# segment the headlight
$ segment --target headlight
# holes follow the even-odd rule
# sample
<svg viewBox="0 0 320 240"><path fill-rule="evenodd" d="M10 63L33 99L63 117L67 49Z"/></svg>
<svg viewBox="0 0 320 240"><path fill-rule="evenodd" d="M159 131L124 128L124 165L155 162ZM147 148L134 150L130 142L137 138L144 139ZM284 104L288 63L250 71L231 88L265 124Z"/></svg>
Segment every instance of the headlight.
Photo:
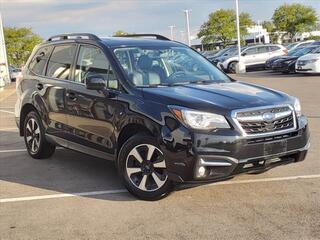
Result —
<svg viewBox="0 0 320 240"><path fill-rule="evenodd" d="M209 130L225 128L230 128L230 126L224 116L212 113L203 112L187 109L174 107L170 107L171 111L173 112L177 119L181 121L182 123L191 128L201 130Z"/></svg>
<svg viewBox="0 0 320 240"><path fill-rule="evenodd" d="M294 101L294 109L296 113L296 116L299 117L302 115L302 111L300 102L298 98L295 98Z"/></svg>

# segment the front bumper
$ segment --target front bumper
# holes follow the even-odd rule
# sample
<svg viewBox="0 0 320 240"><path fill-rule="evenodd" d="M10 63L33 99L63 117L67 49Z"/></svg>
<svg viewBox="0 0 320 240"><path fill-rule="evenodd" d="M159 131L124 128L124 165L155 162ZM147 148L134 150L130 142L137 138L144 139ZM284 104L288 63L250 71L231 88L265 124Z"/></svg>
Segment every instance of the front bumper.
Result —
<svg viewBox="0 0 320 240"><path fill-rule="evenodd" d="M309 73L320 73L320 64L316 63L312 63L300 64L299 63L295 65L296 72Z"/></svg>
<svg viewBox="0 0 320 240"><path fill-rule="evenodd" d="M309 140L310 136L306 118L302 117L299 121L299 128L289 133L277 135L270 137L262 137L248 138L240 136L238 133L232 131L218 132L211 134L198 133L189 135L187 131L184 132L184 137L179 141L175 140L175 133L171 132L170 142L165 142L169 139L164 138L165 146L163 150L165 155L170 178L175 181L182 182L205 182L226 179L238 174L248 172L257 172L264 171L273 167L304 160L310 145ZM184 130L178 128L180 135Z"/></svg>

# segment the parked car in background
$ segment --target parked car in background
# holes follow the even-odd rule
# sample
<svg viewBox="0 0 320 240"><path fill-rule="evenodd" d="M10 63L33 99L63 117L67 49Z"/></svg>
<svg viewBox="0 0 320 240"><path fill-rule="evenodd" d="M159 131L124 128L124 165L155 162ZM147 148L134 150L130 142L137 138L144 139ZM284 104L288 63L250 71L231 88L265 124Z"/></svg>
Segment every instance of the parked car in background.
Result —
<svg viewBox="0 0 320 240"><path fill-rule="evenodd" d="M286 73L295 72L295 65L298 58L305 55L309 53L311 53L319 48L320 47L315 45L313 46L310 45L310 46L302 48L298 51L293 54L295 55L289 56L284 56L280 59L277 60L272 63L272 70L277 71L281 71L279 72Z"/></svg>
<svg viewBox="0 0 320 240"><path fill-rule="evenodd" d="M267 69L272 69L272 66L273 62L282 58L285 58L287 56L292 56L298 51L302 49L303 48L295 48L291 50L290 50L287 55L276 56L271 58L266 61L265 68L265 69L269 70Z"/></svg>
<svg viewBox="0 0 320 240"><path fill-rule="evenodd" d="M209 61L210 61L214 64L215 64L216 66L219 61L219 59L230 55L231 54L237 49L237 46L229 46L221 50L214 55L210 57L207 57Z"/></svg>
<svg viewBox="0 0 320 240"><path fill-rule="evenodd" d="M284 55L288 53L287 49L283 46L278 44L267 44L263 45L259 45L249 46L244 47L241 51L242 60L246 67L246 69L250 69L254 68L263 67L264 69L266 61L272 57ZM237 50L236 52L235 50L233 55L228 57L219 63L220 68L227 72L231 73L235 73L236 67L236 65L238 62Z"/></svg>
<svg viewBox="0 0 320 240"><path fill-rule="evenodd" d="M298 58L296 64L295 63L295 68L296 72L311 73L320 73L320 47L314 51L313 52L313 53L302 56Z"/></svg>
<svg viewBox="0 0 320 240"><path fill-rule="evenodd" d="M307 41L303 41L292 43L287 46L286 46L288 50L288 51L292 50L296 48L303 47L307 46L313 43L314 42L316 41L314 40L305 40Z"/></svg>
<svg viewBox="0 0 320 240"><path fill-rule="evenodd" d="M11 81L16 81L17 78L20 74L21 76L21 69L13 67L14 66L9 66L9 73Z"/></svg>

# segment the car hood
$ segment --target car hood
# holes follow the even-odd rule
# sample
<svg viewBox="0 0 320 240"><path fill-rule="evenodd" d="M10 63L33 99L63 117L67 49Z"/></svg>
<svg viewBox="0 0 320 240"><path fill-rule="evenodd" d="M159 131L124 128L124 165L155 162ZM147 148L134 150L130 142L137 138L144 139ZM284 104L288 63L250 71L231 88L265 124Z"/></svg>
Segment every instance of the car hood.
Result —
<svg viewBox="0 0 320 240"><path fill-rule="evenodd" d="M316 59L320 59L320 54L318 53L316 54L308 54L300 57L299 60L303 60Z"/></svg>
<svg viewBox="0 0 320 240"><path fill-rule="evenodd" d="M237 109L273 105L277 105L289 102L291 98L286 94L270 89L255 85L241 82L232 82L230 83L197 84L199 85L192 84L180 86L168 87L146 88L143 89L144 97L148 100L162 103L168 105L176 105L201 110L225 110L227 111Z"/></svg>
<svg viewBox="0 0 320 240"><path fill-rule="evenodd" d="M279 62L291 60L295 60L299 58L298 56L283 56L283 57L277 60L277 62Z"/></svg>

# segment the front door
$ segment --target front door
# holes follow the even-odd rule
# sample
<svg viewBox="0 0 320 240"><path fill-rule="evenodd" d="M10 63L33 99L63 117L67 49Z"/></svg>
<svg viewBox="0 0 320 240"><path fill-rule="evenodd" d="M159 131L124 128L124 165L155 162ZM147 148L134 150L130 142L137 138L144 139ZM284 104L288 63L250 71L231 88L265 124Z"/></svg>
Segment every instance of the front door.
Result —
<svg viewBox="0 0 320 240"><path fill-rule="evenodd" d="M115 113L118 105L117 101L118 85L118 81L116 76L111 67L107 58L101 49L95 46L89 45L81 45L79 48L75 66L74 81L69 87L67 91L67 109L68 113L67 118L70 136L69 140L75 144L79 144L86 149L94 150L109 154L111 158L115 153L116 147L114 133L114 125L113 125ZM95 76L104 79L106 83L107 91L90 90L86 89L85 80L87 76Z"/></svg>

